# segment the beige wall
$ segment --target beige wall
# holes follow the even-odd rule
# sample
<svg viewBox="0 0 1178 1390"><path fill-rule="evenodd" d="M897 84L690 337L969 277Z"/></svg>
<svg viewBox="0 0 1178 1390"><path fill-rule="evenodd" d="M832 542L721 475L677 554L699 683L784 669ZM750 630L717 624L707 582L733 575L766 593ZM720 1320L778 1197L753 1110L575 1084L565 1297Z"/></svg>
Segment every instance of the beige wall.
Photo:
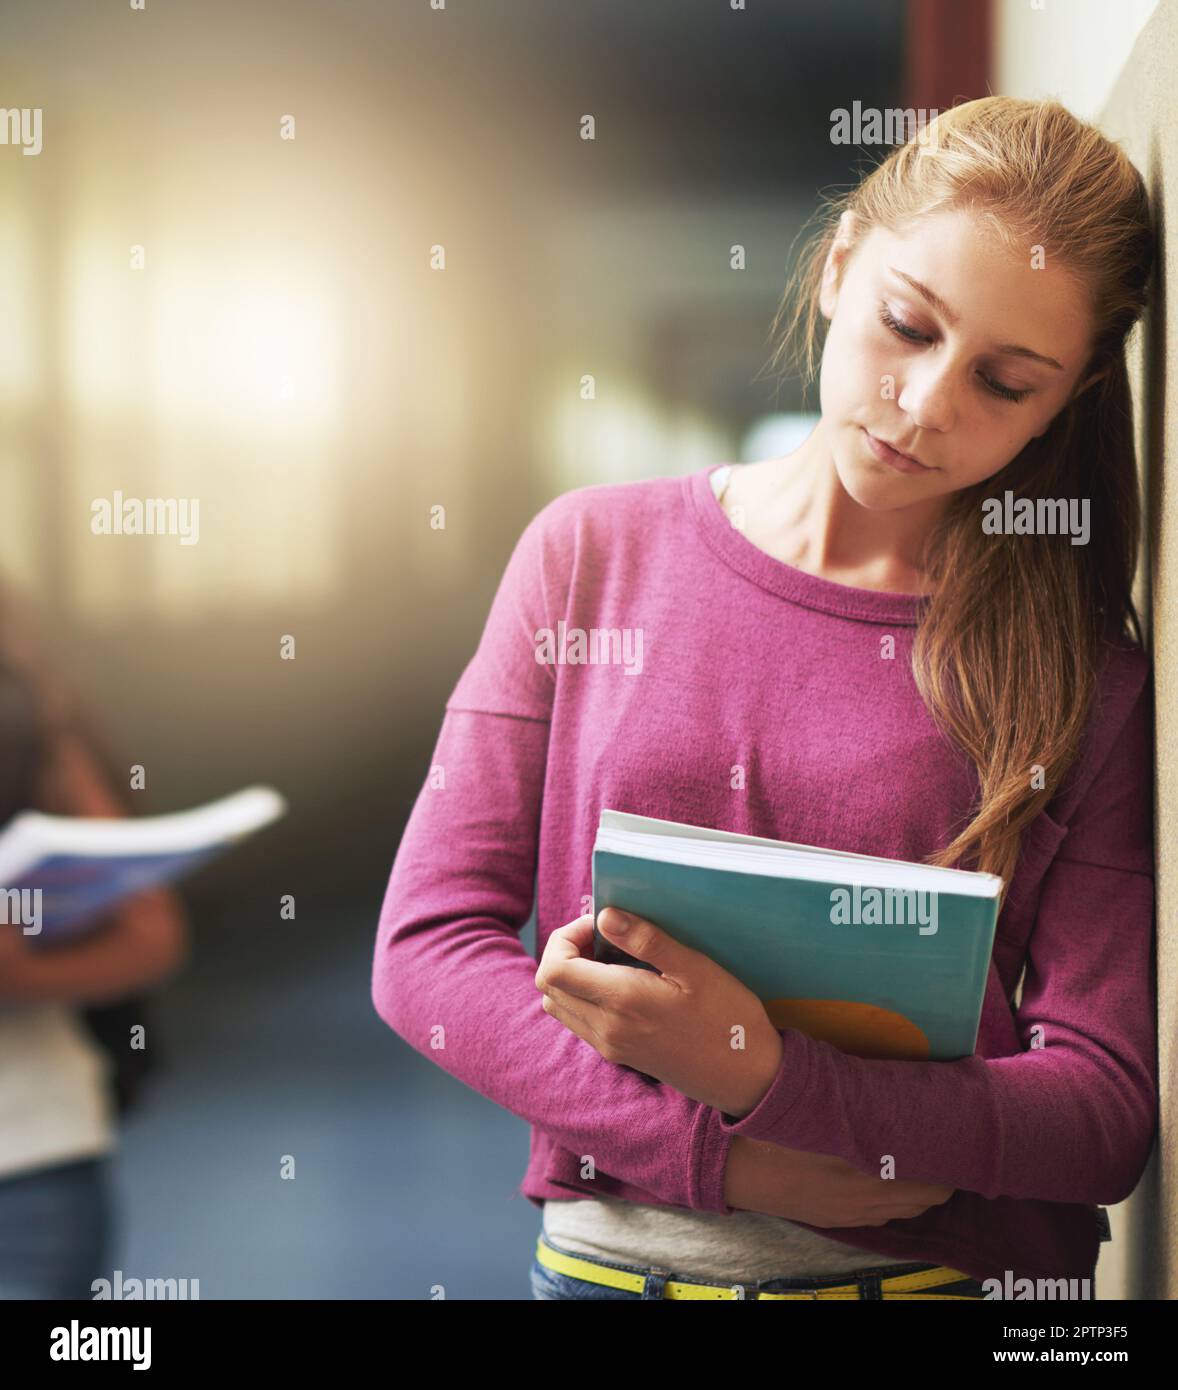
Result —
<svg viewBox="0 0 1178 1390"><path fill-rule="evenodd" d="M1164 487L1164 458L1176 456L1176 414L1173 403L1178 362L1174 315L1167 310L1178 276L1178 249L1172 236L1162 246L1155 304L1134 344L1131 362L1149 537L1137 585L1144 618L1147 614L1157 688L1157 808L1159 1023L1162 1131L1150 1167L1132 1198L1111 1211L1114 1241L1103 1247L1096 1288L1097 1298L1173 1298L1178 1296L1178 1190L1174 1178L1178 1056L1173 1042L1178 1018L1178 833L1173 820L1178 801L1178 540L1175 533L1175 498ZM999 0L994 91L1017 96L1054 97L1122 143L1142 173L1160 210L1167 194L1178 190L1178 112L1173 75L1178 57L1178 0L1045 0L1041 9L1030 0Z"/></svg>
<svg viewBox="0 0 1178 1390"><path fill-rule="evenodd" d="M1037 0L994 0L995 38L994 91L1025 98L1055 97L1082 119L1099 123L1102 110L1145 25L1159 6L1158 0Z"/></svg>

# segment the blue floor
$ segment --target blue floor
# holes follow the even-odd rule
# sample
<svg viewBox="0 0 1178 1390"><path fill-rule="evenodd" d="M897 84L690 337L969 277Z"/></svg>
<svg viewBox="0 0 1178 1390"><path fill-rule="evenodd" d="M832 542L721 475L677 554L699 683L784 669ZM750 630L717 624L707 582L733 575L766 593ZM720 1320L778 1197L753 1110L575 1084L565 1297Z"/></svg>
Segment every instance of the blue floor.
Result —
<svg viewBox="0 0 1178 1390"><path fill-rule="evenodd" d="M541 1214L518 1190L528 1157L528 1126L429 1063L389 1030L372 1008L369 989L375 922L356 912L341 926L336 912L331 923L195 924L193 957L184 973L155 997L153 1033L165 1057L123 1125L115 1177L120 1226L112 1265L125 1277L198 1279L201 1299L429 1299L438 1284L449 1299L530 1299L527 1275ZM294 1180L279 1175L285 1155L294 1157Z"/></svg>

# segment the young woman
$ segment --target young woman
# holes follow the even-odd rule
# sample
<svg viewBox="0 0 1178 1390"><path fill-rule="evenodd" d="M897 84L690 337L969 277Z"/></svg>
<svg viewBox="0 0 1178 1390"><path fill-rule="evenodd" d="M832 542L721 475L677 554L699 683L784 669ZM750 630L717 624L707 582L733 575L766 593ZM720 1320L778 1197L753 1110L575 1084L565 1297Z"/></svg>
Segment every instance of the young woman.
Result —
<svg viewBox="0 0 1178 1390"><path fill-rule="evenodd" d="M380 1015L420 1052L533 1126L524 1194L544 1212L532 1282L536 1298L980 1297L1028 1278L1092 1280L1108 1204L1133 1191L1152 1147L1156 1113L1150 679L1131 591L1138 548L1139 502L1124 340L1144 308L1153 242L1143 181L1121 150L1059 105L993 97L945 111L922 141L896 150L836 206L800 266L783 352L792 347L810 379L821 346L821 423L790 457L631 484L584 487L555 499L526 527L506 569L478 648L447 703L434 761L397 853L379 925L372 994ZM1006 883L974 1056L936 1064L859 1059L769 1021L759 1000L727 972L646 922L603 912L600 929L656 972L592 960L591 848L602 807L814 845L993 872ZM617 630L633 660L588 661L571 635ZM519 944L536 890L539 970ZM745 1025L744 1050L730 1048L733 1023Z"/></svg>
<svg viewBox="0 0 1178 1390"><path fill-rule="evenodd" d="M91 1299L93 1279L112 1276L114 1217L108 1169L117 1140L117 1073L89 1024L101 1009L153 985L177 969L186 951L187 925L178 899L167 889L139 893L89 936L72 943L43 947L5 915L0 921L0 1299ZM119 816L127 813L96 751L96 740L82 711L39 652L30 620L6 593L0 595L0 827L24 808L84 816Z"/></svg>

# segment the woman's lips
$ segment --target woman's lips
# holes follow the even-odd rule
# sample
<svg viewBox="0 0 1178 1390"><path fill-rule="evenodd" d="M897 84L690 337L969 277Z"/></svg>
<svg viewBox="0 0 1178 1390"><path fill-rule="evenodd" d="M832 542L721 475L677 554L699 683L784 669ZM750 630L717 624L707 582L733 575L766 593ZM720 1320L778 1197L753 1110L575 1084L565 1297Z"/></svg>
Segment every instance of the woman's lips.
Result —
<svg viewBox="0 0 1178 1390"><path fill-rule="evenodd" d="M933 471L904 454L900 453L884 442L863 429L867 444L876 459L900 472L909 473L921 473Z"/></svg>

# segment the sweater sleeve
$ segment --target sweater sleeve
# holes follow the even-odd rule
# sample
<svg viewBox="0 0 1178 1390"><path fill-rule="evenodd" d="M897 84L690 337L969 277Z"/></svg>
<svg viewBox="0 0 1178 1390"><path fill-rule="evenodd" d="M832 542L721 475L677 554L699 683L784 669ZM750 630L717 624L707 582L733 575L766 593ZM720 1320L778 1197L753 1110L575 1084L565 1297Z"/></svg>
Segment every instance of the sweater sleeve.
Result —
<svg viewBox="0 0 1178 1390"><path fill-rule="evenodd" d="M528 525L508 562L476 653L448 701L428 774L416 800L394 861L379 921L372 978L372 999L379 1016L415 1049L471 1088L535 1126L577 1157L586 1173L597 1170L667 1203L688 1207L720 1198L692 1190L690 1154L698 1148L708 1108L674 1090L612 1063L545 1011L535 981L537 963L519 940L534 901L541 806L555 678L553 666L536 662L537 631L562 617L574 538L555 524L565 513L560 497ZM581 903L570 902L565 923L582 915Z"/></svg>
<svg viewBox="0 0 1178 1390"><path fill-rule="evenodd" d="M711 1110L713 1137L739 1135L836 1157L877 1176L883 1155L894 1156L896 1177L944 1184L985 1196L1110 1205L1129 1196L1144 1170L1154 1138L1158 1090L1153 933L1151 721L1148 683L1141 689L1106 761L1072 816L1064 842L1045 876L1028 952L1022 999L1014 1019L1022 1051L1009 1057L924 1063L858 1059L792 1029L782 1030L784 1050L778 1074L756 1108L738 1120Z"/></svg>

